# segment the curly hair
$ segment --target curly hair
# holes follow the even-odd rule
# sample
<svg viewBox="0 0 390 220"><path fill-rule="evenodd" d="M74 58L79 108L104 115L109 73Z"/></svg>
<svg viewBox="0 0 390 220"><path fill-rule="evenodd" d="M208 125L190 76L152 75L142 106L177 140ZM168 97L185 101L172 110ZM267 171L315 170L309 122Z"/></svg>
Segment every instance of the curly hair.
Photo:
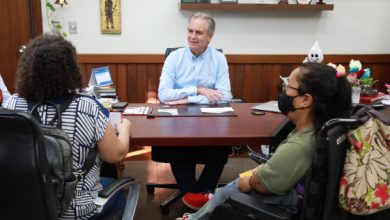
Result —
<svg viewBox="0 0 390 220"><path fill-rule="evenodd" d="M313 114L313 122L316 132L318 132L326 121L335 118L345 118L350 116L351 108L351 87L349 83L345 78L346 77L337 78L335 69L325 64L319 63L312 63L308 62L300 65L299 67L302 74L298 79L300 89L312 95L314 99L312 108Z"/></svg>
<svg viewBox="0 0 390 220"><path fill-rule="evenodd" d="M26 49L21 56L17 66L16 79L16 92L28 101L45 102L48 100L67 96L73 94L82 89L82 77L77 59L76 50L74 46L60 35L45 34L32 39L28 44Z"/></svg>

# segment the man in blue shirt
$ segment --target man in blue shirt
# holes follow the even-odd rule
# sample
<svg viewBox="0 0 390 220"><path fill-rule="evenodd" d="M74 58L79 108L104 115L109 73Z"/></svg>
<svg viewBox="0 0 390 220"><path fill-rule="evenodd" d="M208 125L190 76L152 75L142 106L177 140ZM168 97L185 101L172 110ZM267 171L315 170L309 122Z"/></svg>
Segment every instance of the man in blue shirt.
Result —
<svg viewBox="0 0 390 220"><path fill-rule="evenodd" d="M8 100L10 96L10 94L1 76L1 73L0 75L0 91L2 94L2 103L0 100L1 107L5 107Z"/></svg>
<svg viewBox="0 0 390 220"><path fill-rule="evenodd" d="M209 45L214 33L215 27L215 20L210 16L203 13L196 13L189 19L187 38L188 46L173 51L167 58L163 67L158 91L158 95L160 102L170 105L187 104L213 104L228 103L231 98L231 89L227 63L225 55ZM154 160L164 162L170 162L172 171L182 193L186 193L183 197L183 202L192 209L199 209L211 198L228 157L229 151L226 147L214 147L154 147L152 156ZM198 180L195 178L195 172L196 164L206 164Z"/></svg>

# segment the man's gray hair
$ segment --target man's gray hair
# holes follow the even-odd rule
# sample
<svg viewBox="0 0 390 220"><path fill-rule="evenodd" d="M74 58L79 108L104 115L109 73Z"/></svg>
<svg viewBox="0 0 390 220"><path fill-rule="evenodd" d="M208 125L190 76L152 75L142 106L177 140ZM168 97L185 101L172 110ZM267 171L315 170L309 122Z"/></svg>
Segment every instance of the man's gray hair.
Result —
<svg viewBox="0 0 390 220"><path fill-rule="evenodd" d="M189 21L190 23L192 19L202 19L206 20L208 24L207 28L207 32L211 35L213 35L215 30L215 24L216 26L214 19L208 14L201 12L196 12L190 17Z"/></svg>

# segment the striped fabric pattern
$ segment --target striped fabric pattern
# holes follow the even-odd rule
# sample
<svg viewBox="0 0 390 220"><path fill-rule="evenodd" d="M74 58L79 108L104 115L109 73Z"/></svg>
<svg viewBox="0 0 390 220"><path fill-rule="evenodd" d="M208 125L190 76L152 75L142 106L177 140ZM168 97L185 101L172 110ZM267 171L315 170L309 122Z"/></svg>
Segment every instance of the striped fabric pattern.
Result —
<svg viewBox="0 0 390 220"><path fill-rule="evenodd" d="M62 114L62 129L69 137L72 144L73 162L73 173L78 176L82 171L85 160L90 149L95 147L97 142L102 139L106 127L108 122L108 112L94 98L86 96L80 96L74 100ZM76 187L73 200L67 211L58 219L87 219L97 213L93 201L97 196L98 192L103 189L100 183L100 167L102 162L97 155L94 165L88 173L88 175L80 180ZM28 111L28 106L26 100L15 94L8 101L7 108L17 110ZM48 124L55 114L55 109L51 106L44 105L37 108L43 124Z"/></svg>

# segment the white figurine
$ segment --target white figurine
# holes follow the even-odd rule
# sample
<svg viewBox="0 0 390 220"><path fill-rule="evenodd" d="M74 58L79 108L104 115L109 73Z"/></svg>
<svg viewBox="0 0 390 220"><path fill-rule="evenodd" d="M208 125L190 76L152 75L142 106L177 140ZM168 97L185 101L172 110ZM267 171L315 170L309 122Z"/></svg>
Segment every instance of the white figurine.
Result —
<svg viewBox="0 0 390 220"><path fill-rule="evenodd" d="M324 57L321 49L317 41L315 41L314 45L313 45L308 54L308 55L303 62L305 63L307 62L311 62L322 63Z"/></svg>

